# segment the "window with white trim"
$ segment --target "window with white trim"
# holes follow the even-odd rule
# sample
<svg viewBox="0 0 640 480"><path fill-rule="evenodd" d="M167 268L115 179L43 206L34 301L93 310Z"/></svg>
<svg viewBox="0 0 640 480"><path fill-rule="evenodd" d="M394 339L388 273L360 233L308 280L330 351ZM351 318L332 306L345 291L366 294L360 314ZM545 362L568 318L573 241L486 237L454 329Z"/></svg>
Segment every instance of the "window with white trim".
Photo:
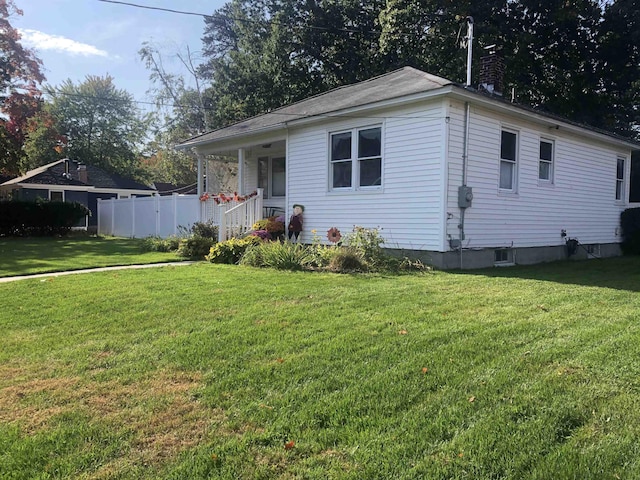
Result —
<svg viewBox="0 0 640 480"><path fill-rule="evenodd" d="M502 130L501 135L500 162L499 187L501 190L514 191L516 190L517 161L517 145L518 137L515 131Z"/></svg>
<svg viewBox="0 0 640 480"><path fill-rule="evenodd" d="M615 199L619 201L623 200L624 191L625 187L625 157L617 157L616 180L616 188Z"/></svg>
<svg viewBox="0 0 640 480"><path fill-rule="evenodd" d="M539 143L539 180L544 182L553 183L554 150L554 142L550 140L541 139Z"/></svg>
<svg viewBox="0 0 640 480"><path fill-rule="evenodd" d="M53 202L64 202L64 191L49 190L49 200Z"/></svg>
<svg viewBox="0 0 640 480"><path fill-rule="evenodd" d="M357 128L345 131L330 134L330 189L357 189L376 188L381 186L382 164L382 130L380 126Z"/></svg>

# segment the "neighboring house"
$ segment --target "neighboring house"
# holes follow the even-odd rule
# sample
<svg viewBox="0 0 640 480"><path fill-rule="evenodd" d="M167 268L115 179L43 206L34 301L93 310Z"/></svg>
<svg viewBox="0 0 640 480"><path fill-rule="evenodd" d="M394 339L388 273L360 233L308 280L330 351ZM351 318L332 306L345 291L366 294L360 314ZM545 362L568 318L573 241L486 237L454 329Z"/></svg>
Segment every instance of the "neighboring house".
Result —
<svg viewBox="0 0 640 480"><path fill-rule="evenodd" d="M56 201L78 202L88 207L92 214L89 220L89 226L95 226L97 222L97 199L122 198L149 196L157 192L152 188L128 178L109 173L98 167L67 159L62 159L29 171L24 175L10 180L0 184L0 198L8 198L24 200L46 199Z"/></svg>
<svg viewBox="0 0 640 480"><path fill-rule="evenodd" d="M408 67L360 83L337 89L185 141L178 148L195 150L201 163L204 155L213 154L237 157L240 195L264 187L265 204L284 209L289 217L294 203L305 206L303 241L312 242L312 229L322 233L335 226L345 234L355 225L380 229L386 242L385 247L418 254L438 267L453 268L547 261L567 257L566 238L577 239L585 248L581 255L607 256L618 254L621 235L618 216L628 205L631 154L640 144L512 103L489 93L494 85L484 85L484 93Z"/></svg>

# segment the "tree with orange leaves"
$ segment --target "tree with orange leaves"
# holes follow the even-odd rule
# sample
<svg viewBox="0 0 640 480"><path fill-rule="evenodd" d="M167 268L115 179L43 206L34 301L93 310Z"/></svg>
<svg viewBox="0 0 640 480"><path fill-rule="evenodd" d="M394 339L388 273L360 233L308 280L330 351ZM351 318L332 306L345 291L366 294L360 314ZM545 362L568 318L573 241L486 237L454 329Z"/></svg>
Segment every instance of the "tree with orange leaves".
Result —
<svg viewBox="0 0 640 480"><path fill-rule="evenodd" d="M22 11L18 9L12 0L0 0L0 173L9 174L18 174L21 159L24 155L22 148L25 138L29 119L37 113L41 106L41 93L37 87L46 79L41 70L42 62L38 59L33 51L24 47L20 42L20 33L9 23L12 15L22 15Z"/></svg>

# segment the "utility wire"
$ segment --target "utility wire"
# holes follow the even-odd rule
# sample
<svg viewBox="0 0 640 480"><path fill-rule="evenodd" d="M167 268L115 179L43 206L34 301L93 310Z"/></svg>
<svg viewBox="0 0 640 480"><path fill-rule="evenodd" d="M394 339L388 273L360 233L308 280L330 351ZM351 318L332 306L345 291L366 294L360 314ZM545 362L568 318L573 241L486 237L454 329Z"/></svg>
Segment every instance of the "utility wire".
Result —
<svg viewBox="0 0 640 480"><path fill-rule="evenodd" d="M97 0L101 2L116 4L137 8L152 10L184 15L199 16L206 19L216 16L225 18L231 20L247 23L261 24L267 22L273 25L283 26L288 28L313 30L327 32L336 32L351 33L373 35L382 35L382 31L352 29L348 28L328 27L315 26L311 25L295 26L291 26L289 23L281 22L271 19L263 21L251 19L247 19L223 14L217 12L213 14L205 14L197 12L178 10L138 4L117 0ZM415 36L416 32L400 31L395 31L394 34L398 34L406 36ZM440 38L450 38L447 36L439 35L429 32L423 32L430 36L436 36Z"/></svg>
<svg viewBox="0 0 640 480"><path fill-rule="evenodd" d="M372 115L356 115L334 114L329 113L323 114L313 114L307 115L291 112L291 113L275 110L255 115L260 116L270 114L302 118L311 118L315 117L322 118L343 118L366 119L429 119L446 118L441 115L401 115L397 116L389 115L378 116ZM136 100L118 99L113 98L87 95L64 92L57 90L55 94L77 98L103 101L115 103L132 103L158 106L156 102ZM171 104L164 104L163 107L182 108L202 108L207 111L215 111L215 107L203 107L191 105ZM254 117L241 120L237 123L247 120Z"/></svg>

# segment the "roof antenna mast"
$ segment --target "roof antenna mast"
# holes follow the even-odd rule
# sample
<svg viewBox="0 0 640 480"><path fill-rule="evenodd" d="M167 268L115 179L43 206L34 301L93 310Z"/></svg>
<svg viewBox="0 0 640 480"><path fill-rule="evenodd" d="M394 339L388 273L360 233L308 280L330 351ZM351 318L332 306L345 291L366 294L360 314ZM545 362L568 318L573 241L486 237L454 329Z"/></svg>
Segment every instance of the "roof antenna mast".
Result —
<svg viewBox="0 0 640 480"><path fill-rule="evenodd" d="M472 55L473 32L473 28L474 22L472 16L467 16L466 18L468 30L467 37L467 73L466 86L469 87L471 86L471 77Z"/></svg>

